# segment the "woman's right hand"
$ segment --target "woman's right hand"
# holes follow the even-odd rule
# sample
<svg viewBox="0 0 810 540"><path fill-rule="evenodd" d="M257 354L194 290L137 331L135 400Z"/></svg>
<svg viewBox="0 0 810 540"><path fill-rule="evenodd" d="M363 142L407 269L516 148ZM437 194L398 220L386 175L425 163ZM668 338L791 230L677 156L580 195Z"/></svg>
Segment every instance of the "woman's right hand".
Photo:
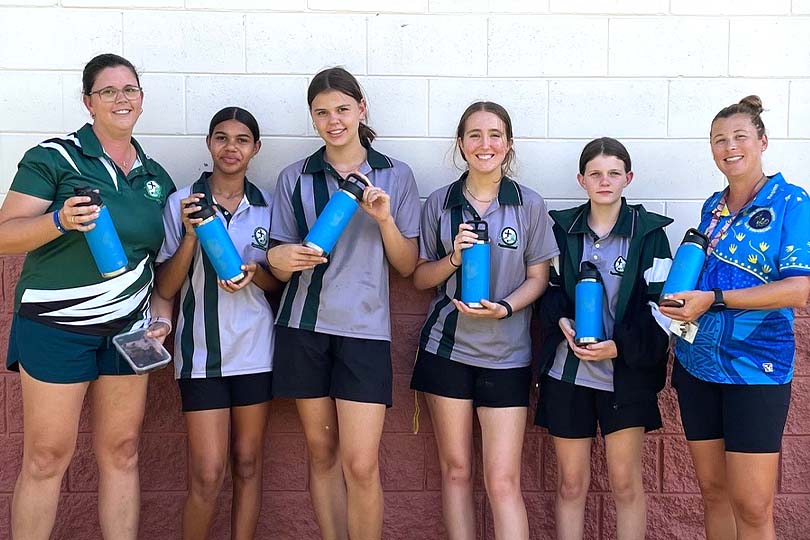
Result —
<svg viewBox="0 0 810 540"><path fill-rule="evenodd" d="M200 223L204 220L197 218L190 218L190 214L198 211L202 208L197 203L204 198L204 193L193 193L180 201L181 219L183 223L187 237L192 238L196 238L196 234L193 226Z"/></svg>
<svg viewBox="0 0 810 540"><path fill-rule="evenodd" d="M461 223L459 226L459 232L455 237L453 243L453 252L450 256L450 260L453 265L457 267L461 267L461 251L470 247L478 240L478 236L472 232L473 226L466 223Z"/></svg>
<svg viewBox="0 0 810 540"><path fill-rule="evenodd" d="M65 230L76 230L82 232L86 232L95 228L95 223L90 223L95 221L99 216L99 206L95 205L79 206L90 202L91 198L87 196L75 196L67 199L58 214L59 220Z"/></svg>
<svg viewBox="0 0 810 540"><path fill-rule="evenodd" d="M284 272L297 272L311 269L320 264L326 263L327 259L319 251L301 244L283 244L270 248L267 252L267 261L270 266Z"/></svg>

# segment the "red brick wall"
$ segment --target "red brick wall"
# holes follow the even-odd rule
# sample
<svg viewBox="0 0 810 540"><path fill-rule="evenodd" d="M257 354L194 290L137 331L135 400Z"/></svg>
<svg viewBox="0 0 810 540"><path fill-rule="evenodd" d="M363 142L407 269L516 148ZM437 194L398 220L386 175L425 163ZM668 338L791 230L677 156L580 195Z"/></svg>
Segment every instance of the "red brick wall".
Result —
<svg viewBox="0 0 810 540"><path fill-rule="evenodd" d="M441 518L440 475L429 416L423 411L420 434L411 434L413 394L407 389L419 330L430 296L416 292L406 280L394 279L392 286L395 405L387 414L381 453L385 505L385 540L427 540L443 538ZM151 377L141 455L142 498L141 537L156 540L179 538L180 512L188 483L186 437L176 388L168 368ZM702 539L701 505L691 464L681 430L674 393L668 387L661 397L665 428L645 439L644 484L649 494L648 539ZM305 444L292 402L278 401L273 404L266 445L264 475L265 491L258 538L295 539L318 538L308 498ZM778 537L784 540L810 539L810 311L799 312L796 327L799 350L791 411L785 433L776 510ZM81 421L77 452L64 480L55 539L87 539L100 537L96 516L96 477L86 410ZM523 484L533 539L553 539L555 458L550 440L540 429L529 427L524 447ZM10 500L21 457L22 424L19 377L0 368L0 539L9 538ZM594 450L591 492L586 513L587 539L614 539L615 510L609 495L602 443ZM2 282L0 312L0 360L4 361L13 301L13 290L21 264L21 258L0 258ZM485 499L480 469L477 477L477 515L481 539L492 539L492 525ZM230 491L225 487L212 539L227 538Z"/></svg>

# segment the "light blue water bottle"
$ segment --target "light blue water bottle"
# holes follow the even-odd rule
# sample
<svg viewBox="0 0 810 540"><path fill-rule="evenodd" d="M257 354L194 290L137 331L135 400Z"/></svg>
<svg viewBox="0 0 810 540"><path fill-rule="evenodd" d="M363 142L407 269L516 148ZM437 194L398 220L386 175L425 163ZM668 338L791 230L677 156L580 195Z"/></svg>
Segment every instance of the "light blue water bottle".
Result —
<svg viewBox="0 0 810 540"><path fill-rule="evenodd" d="M576 328L575 343L579 346L598 343L605 340L603 318L604 287L601 275L597 267L592 263L585 261L581 266L575 289L575 324Z"/></svg>
<svg viewBox="0 0 810 540"><path fill-rule="evenodd" d="M304 240L303 244L319 251L325 256L331 252L343 231L349 223L363 198L363 193L367 183L359 176L352 173L342 182L338 189L331 197Z"/></svg>
<svg viewBox="0 0 810 540"><path fill-rule="evenodd" d="M217 214L216 209L203 198L197 204L201 209L193 213L188 217L204 220L195 226L195 231L203 250L211 262L219 279L236 282L245 277L241 267L243 262L230 237L221 218Z"/></svg>
<svg viewBox="0 0 810 540"><path fill-rule="evenodd" d="M102 277L107 278L118 276L126 271L128 260L116 230L108 209L104 204L99 193L87 186L73 188L75 196L81 196L90 197L91 201L76 206L86 206L95 205L99 207L98 213L99 217L94 221L95 227L91 230L84 233L88 245L97 267Z"/></svg>
<svg viewBox="0 0 810 540"><path fill-rule="evenodd" d="M707 237L696 229L692 228L687 231L682 242L677 251L659 299L659 305L669 307L683 307L683 301L663 298L667 295L685 291L694 291L706 260L709 241Z"/></svg>
<svg viewBox="0 0 810 540"><path fill-rule="evenodd" d="M466 223L473 227L472 232L477 235L477 240L472 246L461 251L462 267L461 301L472 308L484 308L481 299L489 300L490 290L490 248L487 222L482 220L473 220Z"/></svg>

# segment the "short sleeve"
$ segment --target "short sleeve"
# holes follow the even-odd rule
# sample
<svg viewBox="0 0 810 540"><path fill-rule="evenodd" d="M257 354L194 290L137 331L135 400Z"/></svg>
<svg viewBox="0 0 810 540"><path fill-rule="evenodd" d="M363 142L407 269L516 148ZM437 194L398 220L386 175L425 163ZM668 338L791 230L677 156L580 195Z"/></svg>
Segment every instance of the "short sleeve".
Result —
<svg viewBox="0 0 810 540"><path fill-rule="evenodd" d="M300 179L291 172L289 168L282 171L279 176L274 193L273 198L269 236L274 240L287 243L300 243L303 239L300 234L294 213L293 204L293 194L294 186Z"/></svg>
<svg viewBox="0 0 810 540"><path fill-rule="evenodd" d="M548 260L559 254L559 250L553 232L553 224L547 210L545 202L541 197L539 200L532 202L529 209L530 213L530 222L527 245L524 255L526 265L529 266Z"/></svg>
<svg viewBox="0 0 810 540"><path fill-rule="evenodd" d="M163 210L163 221L165 233L164 241L155 261L160 264L171 258L176 253L182 239L184 225L180 216L179 202L182 197L178 192L168 198Z"/></svg>
<svg viewBox="0 0 810 540"><path fill-rule="evenodd" d="M780 278L810 275L810 199L805 191L797 188L786 205L781 234L780 250L778 263Z"/></svg>
<svg viewBox="0 0 810 540"><path fill-rule="evenodd" d="M437 232L440 226L439 222L437 198L431 195L425 203L421 212L419 244L419 258L428 261L435 261L440 259L438 252Z"/></svg>
<svg viewBox="0 0 810 540"><path fill-rule="evenodd" d="M65 159L56 155L56 151L37 146L28 150L18 164L18 169L8 190L32 196L49 201L55 201L59 179L59 169L54 159Z"/></svg>
<svg viewBox="0 0 810 540"><path fill-rule="evenodd" d="M403 164L404 174L398 179L402 188L396 209L394 211L394 217L397 227L404 237L409 238L415 238L419 236L420 214L420 203L418 190L414 176L410 167Z"/></svg>

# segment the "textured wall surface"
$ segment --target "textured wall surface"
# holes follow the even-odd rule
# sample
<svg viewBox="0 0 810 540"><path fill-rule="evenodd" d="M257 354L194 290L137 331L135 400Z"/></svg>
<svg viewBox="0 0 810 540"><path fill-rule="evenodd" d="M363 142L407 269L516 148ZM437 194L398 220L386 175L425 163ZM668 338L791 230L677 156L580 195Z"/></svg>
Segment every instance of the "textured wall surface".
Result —
<svg viewBox="0 0 810 540"><path fill-rule="evenodd" d="M358 76L366 91L380 149L412 165L423 197L458 176L449 156L456 121L467 104L479 98L503 103L514 117L519 180L541 192L553 208L569 206L582 197L574 179L579 150L593 136L619 136L629 147L637 176L626 195L676 219L668 233L675 240L695 222L702 199L723 185L705 141L713 113L749 93L760 93L768 110L764 117L772 143L765 156L766 172L783 171L789 179L810 189L806 160L810 152L810 0L280 0L0 0L0 202L6 193L23 150L48 137L72 131L89 119L80 102L80 68L94 53L115 52L127 56L142 72L146 109L135 131L146 149L168 169L178 185L190 184L209 164L204 138L210 116L224 105L240 105L257 114L265 143L249 174L255 182L271 188L281 167L318 148L305 103L305 89L314 71L341 63ZM420 435L410 435L413 396L406 390L418 332L429 299L398 279L393 287L396 400L387 417L382 453L386 508L386 539L441 539L438 462L429 420L423 415ZM177 538L180 512L188 481L186 443L176 387L165 369L152 377L142 453L143 489L142 537L157 540ZM645 442L645 485L649 493L650 539L702 538L700 502L671 391L661 395L666 427ZM292 403L274 402L268 437L261 538L304 539L317 537L308 499L304 441ZM810 324L805 311L796 321L799 350L792 408L785 436L776 513L780 539L801 540L810 537ZM76 454L64 483L56 539L99 538L95 507L96 481L86 415ZM549 438L532 427L526 437L523 481L534 538L553 538L554 455ZM22 425L18 376L0 371L0 540L8 537L10 499L21 453ZM613 539L614 508L609 496L602 448L597 447L587 517L589 539ZM4 358L14 284L21 259L2 257L2 305L0 312L0 359ZM483 538L493 538L479 474L477 501ZM230 493L224 492L215 538L226 538Z"/></svg>

